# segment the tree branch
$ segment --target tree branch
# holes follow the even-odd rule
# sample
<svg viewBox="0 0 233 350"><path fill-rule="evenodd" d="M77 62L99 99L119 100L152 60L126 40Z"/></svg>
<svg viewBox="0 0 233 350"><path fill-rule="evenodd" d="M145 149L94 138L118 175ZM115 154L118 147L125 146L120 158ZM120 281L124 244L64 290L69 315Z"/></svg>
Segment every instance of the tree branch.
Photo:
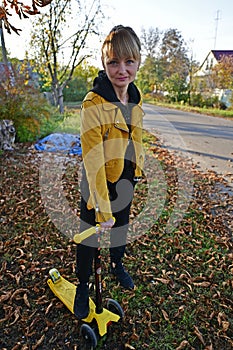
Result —
<svg viewBox="0 0 233 350"><path fill-rule="evenodd" d="M17 0L4 0L2 5L0 7L0 20L2 20L4 24L4 27L10 35L12 31L18 34L21 29L14 27L10 21L9 22L9 18L12 14L12 12L17 14L21 20L23 17L24 19L29 18L28 15L35 15L40 13L37 7L42 7L46 6L52 2L52 0L32 0L32 5L30 6L26 5L22 2Z"/></svg>

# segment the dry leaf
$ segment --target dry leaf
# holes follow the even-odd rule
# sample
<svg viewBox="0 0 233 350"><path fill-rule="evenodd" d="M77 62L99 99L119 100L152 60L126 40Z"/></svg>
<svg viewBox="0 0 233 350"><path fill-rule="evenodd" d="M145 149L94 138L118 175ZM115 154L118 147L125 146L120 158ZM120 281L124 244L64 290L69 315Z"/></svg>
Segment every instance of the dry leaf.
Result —
<svg viewBox="0 0 233 350"><path fill-rule="evenodd" d="M125 347L126 349L135 350L136 350L134 347L127 343L126 342Z"/></svg>
<svg viewBox="0 0 233 350"><path fill-rule="evenodd" d="M189 342L185 340L183 340L180 344L175 350L181 350L185 349L188 344L189 346Z"/></svg>
<svg viewBox="0 0 233 350"><path fill-rule="evenodd" d="M202 335L198 328L199 327L194 326L194 332L197 336L199 340L200 340L203 345L205 345L205 343Z"/></svg>
<svg viewBox="0 0 233 350"><path fill-rule="evenodd" d="M24 301L26 305L30 308L30 304L28 300L28 298L26 292L23 296Z"/></svg>
<svg viewBox="0 0 233 350"><path fill-rule="evenodd" d="M165 320L169 322L169 320L170 322L169 317L166 311L162 309L161 311L162 311L163 316Z"/></svg>

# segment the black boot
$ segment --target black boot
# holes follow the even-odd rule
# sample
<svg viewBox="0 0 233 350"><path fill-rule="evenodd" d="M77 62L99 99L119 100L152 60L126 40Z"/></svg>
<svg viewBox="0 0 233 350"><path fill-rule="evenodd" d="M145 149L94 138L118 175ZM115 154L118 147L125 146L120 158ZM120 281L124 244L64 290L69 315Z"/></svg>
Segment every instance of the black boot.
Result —
<svg viewBox="0 0 233 350"><path fill-rule="evenodd" d="M116 278L122 287L126 289L134 289L134 283L131 277L128 273L124 268L121 261L117 262L118 263L111 262L110 271Z"/></svg>
<svg viewBox="0 0 233 350"><path fill-rule="evenodd" d="M89 312L89 290L88 283L84 282L82 282L77 286L74 304L74 313L75 315L79 320L84 319L88 316Z"/></svg>

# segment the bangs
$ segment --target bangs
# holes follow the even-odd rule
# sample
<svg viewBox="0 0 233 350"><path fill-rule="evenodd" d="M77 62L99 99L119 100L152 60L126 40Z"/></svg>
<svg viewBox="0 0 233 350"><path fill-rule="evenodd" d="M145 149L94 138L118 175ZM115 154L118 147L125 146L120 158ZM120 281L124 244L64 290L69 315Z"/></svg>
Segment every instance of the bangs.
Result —
<svg viewBox="0 0 233 350"><path fill-rule="evenodd" d="M102 60L107 57L108 58L116 58L120 60L121 59L132 58L135 60L140 62L140 50L138 44L134 38L129 32L125 31L120 31L122 32L114 33L114 32L109 34L104 43L102 49Z"/></svg>

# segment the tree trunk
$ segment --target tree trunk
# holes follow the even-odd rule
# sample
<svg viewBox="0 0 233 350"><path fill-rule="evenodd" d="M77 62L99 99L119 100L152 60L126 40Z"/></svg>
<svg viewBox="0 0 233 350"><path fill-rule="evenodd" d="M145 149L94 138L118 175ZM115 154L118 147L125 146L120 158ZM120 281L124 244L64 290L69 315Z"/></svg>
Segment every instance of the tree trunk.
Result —
<svg viewBox="0 0 233 350"><path fill-rule="evenodd" d="M64 113L64 109L63 92L63 86L60 86L58 82L52 84L52 88L55 104L56 107L60 106L59 107L59 111L62 115Z"/></svg>
<svg viewBox="0 0 233 350"><path fill-rule="evenodd" d="M3 62L6 66L8 64L7 55L6 47L5 44L4 35L2 23L2 20L0 20L0 34L1 40L2 56Z"/></svg>
<svg viewBox="0 0 233 350"><path fill-rule="evenodd" d="M57 91L58 93L58 99L59 111L62 115L64 112L64 104L63 93L63 89L60 85L57 90L59 91Z"/></svg>

